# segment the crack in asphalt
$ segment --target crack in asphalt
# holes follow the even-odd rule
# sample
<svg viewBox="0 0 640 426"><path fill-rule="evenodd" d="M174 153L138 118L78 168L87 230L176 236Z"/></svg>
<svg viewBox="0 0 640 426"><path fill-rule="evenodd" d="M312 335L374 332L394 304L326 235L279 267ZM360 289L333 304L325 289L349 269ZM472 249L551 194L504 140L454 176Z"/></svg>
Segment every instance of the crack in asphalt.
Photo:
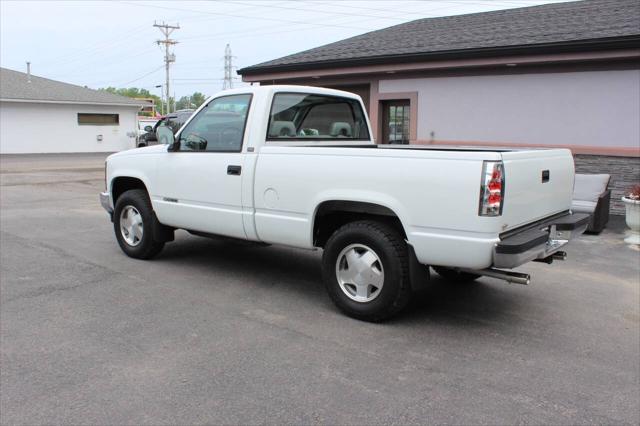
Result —
<svg viewBox="0 0 640 426"><path fill-rule="evenodd" d="M25 238L15 234L5 231L0 231L0 235L8 236L20 241L23 245L38 250L38 249L52 252L57 255L64 258L69 258L75 261L77 265L83 266L100 271L99 277L75 285L60 287L40 287L36 289L11 298L1 299L3 305L14 301L23 299L36 298L41 296L63 291L72 290L81 287L102 282L107 274L112 276L125 275L121 272L87 260L67 251L60 247L31 239Z"/></svg>
<svg viewBox="0 0 640 426"><path fill-rule="evenodd" d="M5 170L0 169L0 174L22 174L45 173L65 173L69 172L71 173L100 172L104 171L104 167L94 167L82 168L78 167L76 168L55 168L33 169L23 169L15 170L3 169Z"/></svg>
<svg viewBox="0 0 640 426"><path fill-rule="evenodd" d="M94 179L71 180L61 181L37 182L31 182L9 183L1 183L0 186L4 187L27 186L39 186L56 185L70 183L79 183L89 185L93 182L100 181L104 178L96 178Z"/></svg>
<svg viewBox="0 0 640 426"><path fill-rule="evenodd" d="M20 300L36 298L42 296L74 289L102 282L104 280L101 278L92 280L71 286L63 287L40 287L32 291L13 297L6 299L4 299L0 305L5 305L17 300Z"/></svg>

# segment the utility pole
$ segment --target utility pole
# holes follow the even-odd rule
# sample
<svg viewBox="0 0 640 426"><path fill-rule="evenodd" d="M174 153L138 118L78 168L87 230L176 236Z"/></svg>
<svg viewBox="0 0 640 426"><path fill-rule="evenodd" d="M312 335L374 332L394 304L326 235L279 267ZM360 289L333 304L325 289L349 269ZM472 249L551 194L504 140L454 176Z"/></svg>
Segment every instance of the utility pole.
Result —
<svg viewBox="0 0 640 426"><path fill-rule="evenodd" d="M225 49L224 64L224 75L223 90L233 88L233 79L232 75L233 69L232 60L233 58L230 46L231 45L227 44Z"/></svg>
<svg viewBox="0 0 640 426"><path fill-rule="evenodd" d="M173 25L166 24L164 21L160 24L155 22L153 26L159 28L162 33L165 37L164 40L157 40L157 45L164 44L165 46L165 68L166 80L165 84L167 108L166 113L170 113L170 63L175 62L175 54L169 52L170 46L178 43L178 41L169 38L170 34L175 30L180 28L179 24Z"/></svg>

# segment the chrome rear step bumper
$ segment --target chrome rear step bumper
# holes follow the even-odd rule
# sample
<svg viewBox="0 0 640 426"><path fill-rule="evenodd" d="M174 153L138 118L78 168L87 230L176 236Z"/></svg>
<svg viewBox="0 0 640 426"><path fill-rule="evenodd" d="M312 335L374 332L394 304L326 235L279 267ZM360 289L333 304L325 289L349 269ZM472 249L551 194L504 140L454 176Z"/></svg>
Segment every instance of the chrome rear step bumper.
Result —
<svg viewBox="0 0 640 426"><path fill-rule="evenodd" d="M535 227L530 227L520 232L512 233L507 237L503 239L495 246L493 256L493 267L510 269L534 260L546 260L549 264L552 259L564 260L566 253L561 256L553 256L572 239L580 235L586 230L589 220L589 214L575 214L567 213L567 214L542 223Z"/></svg>

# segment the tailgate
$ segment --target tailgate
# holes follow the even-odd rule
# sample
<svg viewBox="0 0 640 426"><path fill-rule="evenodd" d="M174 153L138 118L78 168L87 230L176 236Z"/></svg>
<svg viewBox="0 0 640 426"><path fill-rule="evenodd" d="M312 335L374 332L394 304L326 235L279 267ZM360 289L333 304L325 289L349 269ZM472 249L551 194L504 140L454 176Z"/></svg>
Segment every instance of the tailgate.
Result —
<svg viewBox="0 0 640 426"><path fill-rule="evenodd" d="M570 209L574 182L574 167L573 158L570 151L565 149L549 149L506 152L501 153L503 159L505 180L504 201L502 216L506 225L506 230Z"/></svg>

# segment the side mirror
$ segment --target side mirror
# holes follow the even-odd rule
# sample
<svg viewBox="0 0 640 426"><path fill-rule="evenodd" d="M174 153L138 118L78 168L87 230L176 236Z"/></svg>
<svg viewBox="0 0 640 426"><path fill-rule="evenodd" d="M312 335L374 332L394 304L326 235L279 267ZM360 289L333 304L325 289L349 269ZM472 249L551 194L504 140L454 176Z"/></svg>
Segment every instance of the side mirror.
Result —
<svg viewBox="0 0 640 426"><path fill-rule="evenodd" d="M156 136L159 143L171 146L173 146L175 142L175 138L173 133L170 127L164 126L159 126L156 131Z"/></svg>
<svg viewBox="0 0 640 426"><path fill-rule="evenodd" d="M144 127L144 131L147 132L151 132L153 131L153 127L149 125L148 125Z"/></svg>

